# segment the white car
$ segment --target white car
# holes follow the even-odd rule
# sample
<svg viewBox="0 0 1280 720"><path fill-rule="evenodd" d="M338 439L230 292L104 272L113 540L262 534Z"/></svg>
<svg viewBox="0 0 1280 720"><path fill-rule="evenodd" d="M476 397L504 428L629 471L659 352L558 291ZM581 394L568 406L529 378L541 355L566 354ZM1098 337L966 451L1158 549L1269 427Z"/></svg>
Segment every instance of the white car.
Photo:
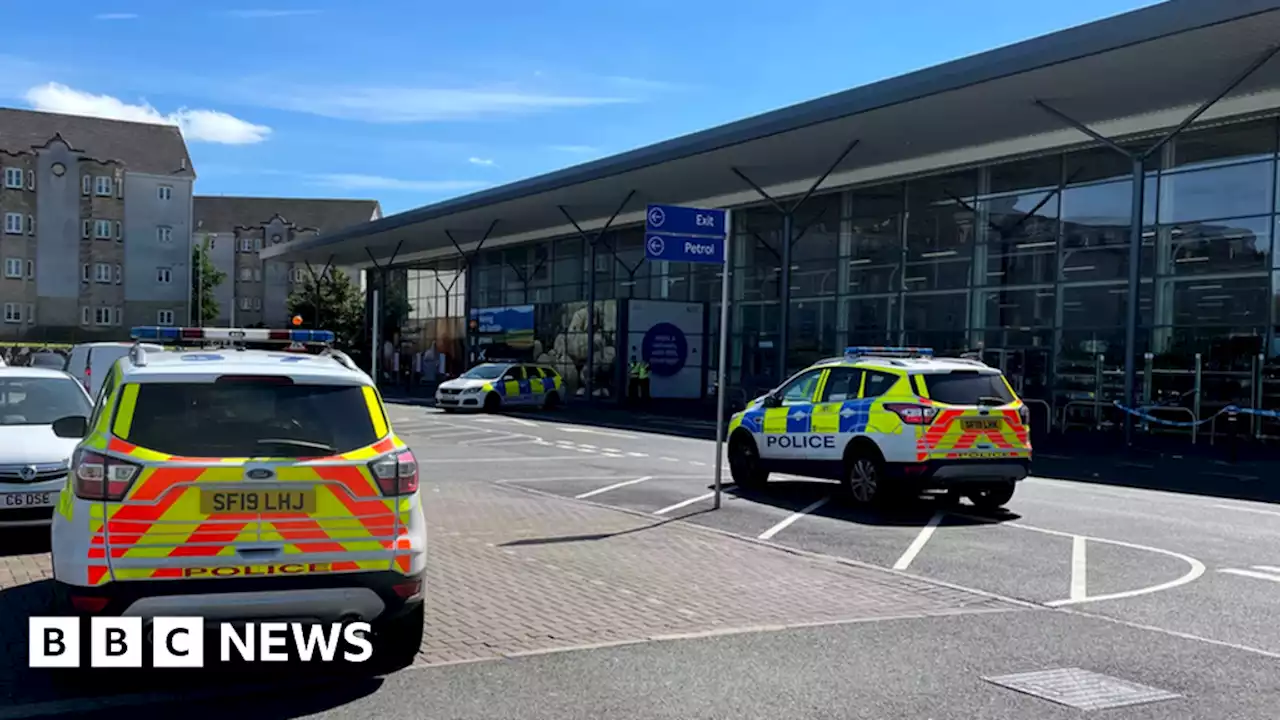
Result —
<svg viewBox="0 0 1280 720"><path fill-rule="evenodd" d="M53 423L66 416L88 416L93 403L82 386L65 372L33 367L0 367L0 527L49 525L60 491L65 484L71 457L78 440L56 436Z"/></svg>
<svg viewBox="0 0 1280 720"><path fill-rule="evenodd" d="M555 369L544 365L509 363L483 363L472 368L455 379L443 382L437 388L435 398L437 406L449 412L461 409L494 412L506 407L537 407L554 410L565 400L564 380Z"/></svg>
<svg viewBox="0 0 1280 720"><path fill-rule="evenodd" d="M129 353L134 343L128 342L93 342L74 345L65 363L65 370L82 383L91 396L96 396L108 371L115 362ZM154 344L142 344L143 349L149 353L161 352L165 348Z"/></svg>

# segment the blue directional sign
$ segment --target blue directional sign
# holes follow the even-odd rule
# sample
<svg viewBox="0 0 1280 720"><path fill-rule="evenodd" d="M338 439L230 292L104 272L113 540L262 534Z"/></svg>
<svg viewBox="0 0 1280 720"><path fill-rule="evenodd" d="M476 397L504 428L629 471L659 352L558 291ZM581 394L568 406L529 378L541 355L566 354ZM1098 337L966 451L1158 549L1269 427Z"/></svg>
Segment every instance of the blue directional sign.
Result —
<svg viewBox="0 0 1280 720"><path fill-rule="evenodd" d="M681 236L650 232L646 234L645 255L647 259L680 262L723 264L725 260L724 253L725 244L723 237L709 237Z"/></svg>
<svg viewBox="0 0 1280 720"><path fill-rule="evenodd" d="M645 257L650 260L719 264L725 263L726 214L724 210L664 205L648 205L646 216Z"/></svg>
<svg viewBox="0 0 1280 720"><path fill-rule="evenodd" d="M725 237L726 233L725 219L726 215L725 210L663 205L648 205L646 217L646 231L680 235L692 235Z"/></svg>

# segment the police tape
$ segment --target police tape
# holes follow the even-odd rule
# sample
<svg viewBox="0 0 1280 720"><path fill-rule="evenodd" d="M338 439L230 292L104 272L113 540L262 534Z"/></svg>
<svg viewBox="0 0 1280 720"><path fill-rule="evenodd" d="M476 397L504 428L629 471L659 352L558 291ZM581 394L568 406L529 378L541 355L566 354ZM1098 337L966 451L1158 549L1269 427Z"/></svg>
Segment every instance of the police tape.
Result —
<svg viewBox="0 0 1280 720"><path fill-rule="evenodd" d="M1188 428L1202 426L1223 415L1246 415L1270 418L1280 418L1280 411L1254 408L1241 407L1234 405L1228 405L1208 417L1191 421L1174 420L1154 416L1147 410L1158 409L1173 409L1181 406L1159 406L1147 408L1129 408L1116 401L1112 404L1120 410L1145 422L1167 426Z"/></svg>

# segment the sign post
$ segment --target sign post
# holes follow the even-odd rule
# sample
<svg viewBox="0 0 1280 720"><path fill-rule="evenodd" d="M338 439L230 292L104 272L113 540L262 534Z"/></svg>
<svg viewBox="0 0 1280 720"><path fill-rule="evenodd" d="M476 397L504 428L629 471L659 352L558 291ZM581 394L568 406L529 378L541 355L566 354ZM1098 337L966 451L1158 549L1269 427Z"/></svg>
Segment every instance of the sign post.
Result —
<svg viewBox="0 0 1280 720"><path fill-rule="evenodd" d="M730 272L728 244L730 213L724 210L665 205L649 205L646 212L645 257L650 260L714 264L720 265L722 278L719 335L717 398L717 425L714 488L714 508L719 509L721 505L725 416L728 377L727 362L729 287Z"/></svg>

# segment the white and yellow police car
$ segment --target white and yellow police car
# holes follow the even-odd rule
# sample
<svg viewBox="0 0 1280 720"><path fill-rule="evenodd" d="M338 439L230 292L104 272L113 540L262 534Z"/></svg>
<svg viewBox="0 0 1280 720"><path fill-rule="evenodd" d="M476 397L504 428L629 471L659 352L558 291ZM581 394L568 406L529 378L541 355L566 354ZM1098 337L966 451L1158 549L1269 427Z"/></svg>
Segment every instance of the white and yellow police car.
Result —
<svg viewBox="0 0 1280 720"><path fill-rule="evenodd" d="M53 422L56 435L79 439L53 518L52 555L56 594L70 611L87 615L200 616L210 621L283 619L315 622L364 621L374 629L375 658L398 666L410 663L423 637L426 530L419 489L419 465L411 450L394 434L373 381L344 354L326 348L317 354L245 349L245 343L329 344L332 332L309 330L150 327L133 329L135 340L206 346L171 352L148 352L140 342L108 369L89 417L71 415Z"/></svg>
<svg viewBox="0 0 1280 720"><path fill-rule="evenodd" d="M459 410L480 410L495 412L506 407L536 407L550 410L559 407L565 398L563 378L555 369L544 365L512 363L482 363L465 372L457 378L443 382L438 387L435 395L436 405L447 412Z"/></svg>
<svg viewBox="0 0 1280 720"><path fill-rule="evenodd" d="M849 347L844 356L819 362L794 376L732 417L728 430L729 467L735 483L744 488L760 487L772 472L841 480L850 499L861 505L933 491L945 491L950 498L966 497L978 507L997 508L1010 501L1017 483L1028 476L1032 454L1028 411L1000 371L972 358L935 358L931 349L908 347Z"/></svg>

